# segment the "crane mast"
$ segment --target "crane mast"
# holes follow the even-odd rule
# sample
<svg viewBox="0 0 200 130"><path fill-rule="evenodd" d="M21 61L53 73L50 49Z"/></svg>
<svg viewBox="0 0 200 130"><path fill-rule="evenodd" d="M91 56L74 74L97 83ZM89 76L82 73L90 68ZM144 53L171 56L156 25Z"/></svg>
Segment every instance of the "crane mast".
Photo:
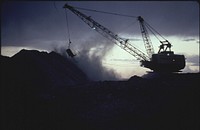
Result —
<svg viewBox="0 0 200 130"><path fill-rule="evenodd" d="M140 25L140 27L143 39L145 48L147 53L150 58L153 56L151 55L155 53L154 52L153 46L151 41L147 30L145 26L144 25L144 20L140 15L138 18Z"/></svg>
<svg viewBox="0 0 200 130"><path fill-rule="evenodd" d="M117 45L135 57L139 60L144 61L149 61L150 59L151 58L144 53L138 49L128 42L128 39L125 39L120 37L116 34L111 31L107 28L103 26L91 18L91 16L88 16L75 9L75 8L67 4L65 4L63 8L66 8L73 12L75 14L89 26L108 39L112 41ZM145 43L147 44L147 48L151 48L147 50L150 52L149 53L148 55L152 54L152 48L149 47L149 40L146 42ZM146 39L148 39L147 37Z"/></svg>

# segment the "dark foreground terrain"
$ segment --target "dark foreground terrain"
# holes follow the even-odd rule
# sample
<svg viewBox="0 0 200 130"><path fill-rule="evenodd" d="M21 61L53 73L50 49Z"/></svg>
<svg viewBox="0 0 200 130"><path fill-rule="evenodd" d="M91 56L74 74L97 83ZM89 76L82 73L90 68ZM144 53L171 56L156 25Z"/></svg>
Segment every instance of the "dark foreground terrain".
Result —
<svg viewBox="0 0 200 130"><path fill-rule="evenodd" d="M126 81L111 81L93 82L87 79L86 75L77 67L67 59L54 52L49 53L43 52L22 50L12 58L1 56L1 111L1 124L2 130L68 130L142 130L199 130L199 97L200 93L199 85L200 73L190 74L164 74L150 79L134 76Z"/></svg>

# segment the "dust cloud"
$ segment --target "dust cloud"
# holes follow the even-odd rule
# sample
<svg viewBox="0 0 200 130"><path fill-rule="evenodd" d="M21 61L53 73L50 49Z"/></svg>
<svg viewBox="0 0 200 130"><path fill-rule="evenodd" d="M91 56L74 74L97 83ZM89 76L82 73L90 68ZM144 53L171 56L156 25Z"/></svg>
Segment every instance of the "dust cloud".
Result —
<svg viewBox="0 0 200 130"><path fill-rule="evenodd" d="M72 50L72 51L76 56L72 58L68 56L66 50L68 48L61 46L57 46L52 49L56 52L57 52L66 57L66 56L73 62L81 69L85 72L84 73L88 76L88 78L94 81L113 80L118 80L120 79L120 75L115 72L114 70L110 69L107 68L102 65L102 60L113 46L114 46L114 44L106 40L91 38L94 40L87 40L82 42L81 46L77 46L76 48L79 48L76 51ZM98 43L96 42L99 41Z"/></svg>

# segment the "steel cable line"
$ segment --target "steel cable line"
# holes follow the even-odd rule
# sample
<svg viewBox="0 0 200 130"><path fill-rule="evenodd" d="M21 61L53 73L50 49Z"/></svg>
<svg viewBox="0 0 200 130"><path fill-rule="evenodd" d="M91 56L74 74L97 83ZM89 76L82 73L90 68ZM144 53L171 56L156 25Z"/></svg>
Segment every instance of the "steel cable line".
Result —
<svg viewBox="0 0 200 130"><path fill-rule="evenodd" d="M153 33L153 31L156 32L160 37L162 37L164 40L168 40L166 39L158 32L151 26L146 21L145 23L151 32L155 35L155 37L157 37L158 40L160 41L159 38L155 35L155 33ZM152 30L154 30L152 31Z"/></svg>
<svg viewBox="0 0 200 130"><path fill-rule="evenodd" d="M131 29L130 26L136 25L134 24L138 21L136 20L134 21L133 21L129 24L124 27L122 27L124 28L120 30L122 30L125 31L123 30Z"/></svg>
<svg viewBox="0 0 200 130"><path fill-rule="evenodd" d="M148 25L146 23L146 26L153 35L160 41L161 41L158 37Z"/></svg>
<svg viewBox="0 0 200 130"><path fill-rule="evenodd" d="M79 7L73 7L77 9L84 10L94 12L102 13L107 14L121 16L126 17L137 18L137 16L128 15L116 13L103 11L96 10L83 8Z"/></svg>
<svg viewBox="0 0 200 130"><path fill-rule="evenodd" d="M125 17L138 18L138 16L127 15L123 14L116 13L103 11L96 10L83 8L79 7L74 7L74 8L82 10L84 10L88 11L101 13L113 15L121 16ZM164 37L151 26L145 21L145 25L146 24L148 28L159 41L162 41L156 36L155 32L156 33L165 40L166 40Z"/></svg>
<svg viewBox="0 0 200 130"><path fill-rule="evenodd" d="M67 30L69 41L68 49L69 47L70 49L71 39L70 41L70 36L69 23L68 19L67 10L65 8L66 16L66 20L67 26Z"/></svg>

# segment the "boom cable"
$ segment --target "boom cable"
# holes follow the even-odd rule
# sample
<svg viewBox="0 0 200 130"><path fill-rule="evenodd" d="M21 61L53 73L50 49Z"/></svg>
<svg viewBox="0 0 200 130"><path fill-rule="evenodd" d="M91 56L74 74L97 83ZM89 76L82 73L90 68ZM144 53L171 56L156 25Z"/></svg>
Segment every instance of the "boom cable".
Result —
<svg viewBox="0 0 200 130"><path fill-rule="evenodd" d="M77 9L84 10L94 12L101 13L114 15L127 17L136 18L138 17L136 16L128 15L116 13L103 11L96 10L83 8L79 7L73 7Z"/></svg>
<svg viewBox="0 0 200 130"><path fill-rule="evenodd" d="M156 32L159 36L162 37L164 40L168 40L161 35L159 32L156 31L152 26L149 25L147 22L144 23L146 24L150 31L155 35L156 38L160 41L162 41L155 35L155 33L153 33L153 31ZM152 31L152 30L154 30Z"/></svg>
<svg viewBox="0 0 200 130"><path fill-rule="evenodd" d="M161 41L151 28L147 25L148 26L146 26L153 35L160 41Z"/></svg>
<svg viewBox="0 0 200 130"><path fill-rule="evenodd" d="M107 14L120 16L134 18L138 18L138 16L128 15L116 13L103 11L96 10L83 8L79 7L74 7L74 8L82 10L94 12ZM158 40L161 41L156 34L157 34L165 40L166 40L164 37L151 26L145 21L146 26Z"/></svg>

